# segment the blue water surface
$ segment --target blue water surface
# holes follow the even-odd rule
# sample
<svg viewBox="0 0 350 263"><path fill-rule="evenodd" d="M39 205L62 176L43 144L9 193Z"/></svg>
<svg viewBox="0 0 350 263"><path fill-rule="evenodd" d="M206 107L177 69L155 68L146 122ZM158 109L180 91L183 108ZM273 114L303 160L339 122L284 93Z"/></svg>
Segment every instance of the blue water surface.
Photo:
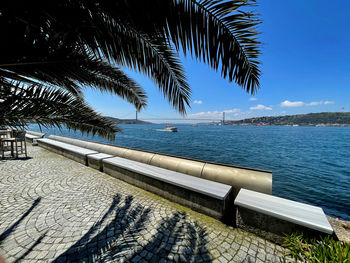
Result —
<svg viewBox="0 0 350 263"><path fill-rule="evenodd" d="M282 197L322 207L326 214L346 220L350 220L350 127L283 127L265 126L261 127L249 126L222 126L200 125L194 127L190 125L175 125L179 128L177 133L158 131L166 126L161 124L150 124L148 125L119 125L124 132L116 135L116 140L112 142L102 138L83 135L79 132L75 133L67 130L49 129L42 129L49 134L56 134L85 139L139 149L228 164L270 170L273 174L273 194ZM31 125L30 130L40 130L37 126Z"/></svg>

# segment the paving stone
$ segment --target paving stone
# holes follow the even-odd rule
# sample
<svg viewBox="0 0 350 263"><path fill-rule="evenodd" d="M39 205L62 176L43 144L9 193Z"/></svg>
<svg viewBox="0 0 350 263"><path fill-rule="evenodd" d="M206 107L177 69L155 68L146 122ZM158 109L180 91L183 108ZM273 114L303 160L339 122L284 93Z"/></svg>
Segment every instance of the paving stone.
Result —
<svg viewBox="0 0 350 263"><path fill-rule="evenodd" d="M153 253L149 252L148 253L146 257L147 260L149 260L153 257Z"/></svg>
<svg viewBox="0 0 350 263"><path fill-rule="evenodd" d="M266 256L266 261L269 262L276 262L276 257L274 255L268 254Z"/></svg>
<svg viewBox="0 0 350 263"><path fill-rule="evenodd" d="M231 261L233 257L228 253L223 253L225 254L221 255L229 261Z"/></svg>
<svg viewBox="0 0 350 263"><path fill-rule="evenodd" d="M221 254L217 249L213 249L212 251L211 249L211 254L213 258L217 258L221 256Z"/></svg>
<svg viewBox="0 0 350 263"><path fill-rule="evenodd" d="M255 257L257 253L257 251L251 248L250 247L247 253L249 256Z"/></svg>
<svg viewBox="0 0 350 263"><path fill-rule="evenodd" d="M240 248L240 250L246 253L248 252L248 248L242 245Z"/></svg>
<svg viewBox="0 0 350 263"><path fill-rule="evenodd" d="M239 258L243 259L248 255L246 253L240 250L239 250L236 255L235 258Z"/></svg>
<svg viewBox="0 0 350 263"><path fill-rule="evenodd" d="M266 255L265 253L258 252L256 256L257 258L263 261L265 261Z"/></svg>
<svg viewBox="0 0 350 263"><path fill-rule="evenodd" d="M147 254L147 251L145 250L143 250L140 255L142 258L145 258Z"/></svg>
<svg viewBox="0 0 350 263"><path fill-rule="evenodd" d="M281 247L244 231L227 226L214 219L207 220L201 215L161 198L155 196L121 181L61 156L38 147L27 146L30 159L22 160L5 160L0 163L0 236L16 222L17 226L11 230L1 244L1 254L5 256L7 263L15 262L17 257L24 255L24 262L64 262L72 262L76 260L83 262L219 262L246 262L250 260L268 262L277 262L284 257L285 250Z"/></svg>
<svg viewBox="0 0 350 263"><path fill-rule="evenodd" d="M263 263L266 261L259 259L261 258L256 258L255 261L257 263Z"/></svg>
<svg viewBox="0 0 350 263"><path fill-rule="evenodd" d="M141 259L141 257L137 255L132 259L132 262L135 263L136 263L140 261Z"/></svg>
<svg viewBox="0 0 350 263"><path fill-rule="evenodd" d="M227 263L228 261L226 258L222 257L221 257L217 259L219 260L218 261L222 263Z"/></svg>

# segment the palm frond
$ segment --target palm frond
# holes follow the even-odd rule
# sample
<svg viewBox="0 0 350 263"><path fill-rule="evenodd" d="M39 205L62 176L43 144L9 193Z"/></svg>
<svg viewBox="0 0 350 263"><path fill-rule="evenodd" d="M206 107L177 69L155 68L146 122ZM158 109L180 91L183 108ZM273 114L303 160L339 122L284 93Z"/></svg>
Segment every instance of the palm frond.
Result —
<svg viewBox="0 0 350 263"><path fill-rule="evenodd" d="M58 60L54 57L46 56L46 60L43 64L41 61L29 63L6 64L0 65L0 73L3 77L29 84L40 84L45 83L52 87L60 87L70 92L76 96L82 97L82 87L91 87L117 95L131 103L139 110L147 105L147 97L143 89L134 81L124 74L121 70L106 63L100 60L87 55L75 54L71 54L69 60Z"/></svg>
<svg viewBox="0 0 350 263"><path fill-rule="evenodd" d="M64 126L74 131L79 130L83 133L92 134L107 138L111 140L115 140L115 133L121 130L111 121L97 113L81 99L61 90L54 90L49 88L45 88L41 86L24 86L17 83L10 82L5 85L0 86L0 126L4 126L21 127L26 126L31 123L36 123L48 127L55 126L61 128Z"/></svg>
<svg viewBox="0 0 350 263"><path fill-rule="evenodd" d="M191 91L186 79L183 68L177 55L168 44L165 39L158 35L153 35L152 38L147 35L137 31L131 27L118 24L119 33L114 27L113 34L115 38L109 42L104 39L100 41L107 41L99 45L105 47L93 51L98 52L100 51L104 54L108 54L111 58L111 60L119 65L124 65L137 70L151 77L154 82L158 85L159 89L172 106L182 114L186 114L186 108L191 106L189 104Z"/></svg>
<svg viewBox="0 0 350 263"><path fill-rule="evenodd" d="M247 10L252 8L255 4L255 0L157 0L147 1L130 0L126 1L112 1L104 3L106 10L110 10L111 16L118 16L122 20L130 21L144 32L163 32L164 36L172 41L178 51L189 52L197 58L202 60L210 65L213 69L221 71L222 76L229 79L229 81L234 81L248 92L254 94L259 87L259 82L260 72L259 67L260 43L257 38L258 33L257 28L261 21L255 13ZM120 10L128 10L128 12L121 13Z"/></svg>
<svg viewBox="0 0 350 263"><path fill-rule="evenodd" d="M258 59L260 52L260 43L257 39L257 27L260 21L255 13L242 11L241 9L246 9L254 5L255 1L245 0L232 0L228 1L218 0L213 1L205 0L200 1L192 0L175 0L165 14L168 27L168 33L178 50L182 47L184 51L188 50L196 57L201 59L211 65L213 69L218 70L221 66L221 76L235 82L249 93L254 94L260 86L259 83L260 71L258 67L260 63Z"/></svg>
<svg viewBox="0 0 350 263"><path fill-rule="evenodd" d="M134 105L137 110L141 110L147 106L147 96L143 88L138 85L135 81L130 78L121 70L117 66L111 67L109 64L100 62L100 60L91 58L89 60L80 62L81 66L78 72L80 76L84 76L84 81L82 78L79 83L95 88L103 92L103 91L118 95L120 97L125 100Z"/></svg>
<svg viewBox="0 0 350 263"><path fill-rule="evenodd" d="M103 5L96 6L96 2L90 1L84 1L84 8L79 8L73 9L75 14L67 18L65 21L68 25L63 31L64 24L54 31L62 30L59 36L64 37L63 32L69 32L78 31L77 40L80 45L88 48L88 54L93 53L97 58L106 59L111 63L115 63L121 66L126 66L141 72L149 76L158 85L160 90L165 96L175 109L184 114L189 106L190 96L190 89L178 56L173 50L169 43L160 32L143 32L136 26L129 21L120 19L114 16L108 16L110 10L106 10ZM67 15L65 11L59 12L55 9L55 21L62 21Z"/></svg>

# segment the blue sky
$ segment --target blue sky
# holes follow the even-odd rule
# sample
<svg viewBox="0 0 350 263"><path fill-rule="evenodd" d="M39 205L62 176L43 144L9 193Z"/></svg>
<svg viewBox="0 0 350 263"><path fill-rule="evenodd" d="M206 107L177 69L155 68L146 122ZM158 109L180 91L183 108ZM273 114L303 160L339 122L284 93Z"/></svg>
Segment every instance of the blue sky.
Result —
<svg viewBox="0 0 350 263"><path fill-rule="evenodd" d="M331 1L327 0L258 0L259 6L255 8L263 22L259 28L262 44L261 67L262 75L260 80L261 88L253 98L237 85L221 78L220 73L213 70L203 63L188 58L181 57L192 92L191 108L187 112L187 118L221 118L223 110L227 119L240 119L258 116L269 116L331 111L350 111L350 48L349 19L350 1L344 0ZM148 97L148 107L139 114L140 119L155 118L183 118L167 102L150 79L130 70L126 70L127 74L134 79L146 90ZM102 114L119 118L135 118L135 111L133 106L115 96L91 90L86 90L85 95L89 104ZM170 122L166 120L152 122Z"/></svg>

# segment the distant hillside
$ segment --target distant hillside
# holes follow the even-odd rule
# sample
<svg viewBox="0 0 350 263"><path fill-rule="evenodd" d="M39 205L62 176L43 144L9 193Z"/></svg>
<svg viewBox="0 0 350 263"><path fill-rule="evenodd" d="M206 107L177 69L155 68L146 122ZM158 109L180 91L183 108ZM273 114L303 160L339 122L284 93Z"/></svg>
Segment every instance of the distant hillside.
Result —
<svg viewBox="0 0 350 263"><path fill-rule="evenodd" d="M105 116L109 119L113 121L117 124L151 124L151 122L144 121L138 120L137 121L134 119L120 119L112 117L107 116Z"/></svg>
<svg viewBox="0 0 350 263"><path fill-rule="evenodd" d="M288 125L311 126L317 126L315 125L324 126L350 126L350 112L324 112L322 113L314 113L295 115L278 116L270 117L259 117L247 119L236 121L225 121L225 125Z"/></svg>

